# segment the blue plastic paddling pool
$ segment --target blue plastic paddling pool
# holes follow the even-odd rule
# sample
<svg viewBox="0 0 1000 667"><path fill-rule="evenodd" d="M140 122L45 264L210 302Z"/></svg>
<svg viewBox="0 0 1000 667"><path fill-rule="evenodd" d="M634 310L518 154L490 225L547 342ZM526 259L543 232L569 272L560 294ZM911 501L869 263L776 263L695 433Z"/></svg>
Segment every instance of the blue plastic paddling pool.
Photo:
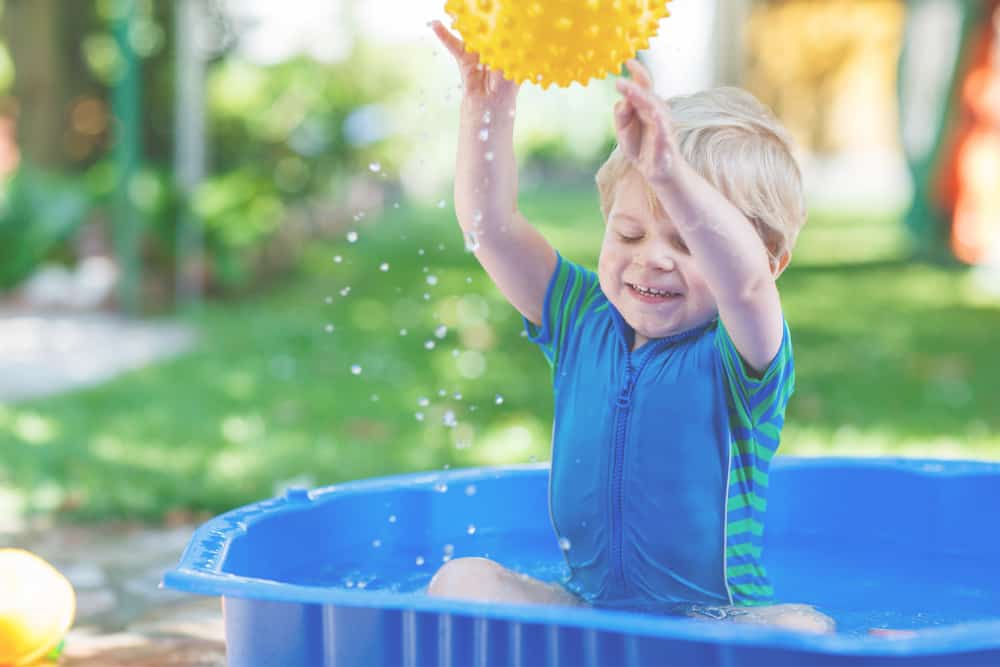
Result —
<svg viewBox="0 0 1000 667"><path fill-rule="evenodd" d="M311 491L299 490L218 516L197 529L177 568L166 573L164 585L193 593L223 596L228 657L231 667L402 665L1000 665L1000 464L888 459L799 459L778 457L772 468L764 557L779 601L809 603L838 620L837 635L814 636L761 627L603 610L481 604L426 597L422 591L445 558L482 555L542 579L556 580L565 575L562 554L548 522L547 466L461 470L360 481ZM868 634L871 628L917 630L913 637L889 639Z"/></svg>

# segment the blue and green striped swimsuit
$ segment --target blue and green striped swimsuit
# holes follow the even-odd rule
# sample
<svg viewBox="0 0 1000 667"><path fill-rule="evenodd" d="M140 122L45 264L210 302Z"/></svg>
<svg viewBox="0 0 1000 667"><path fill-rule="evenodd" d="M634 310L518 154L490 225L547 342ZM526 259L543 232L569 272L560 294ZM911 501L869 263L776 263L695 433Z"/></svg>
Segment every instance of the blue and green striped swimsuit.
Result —
<svg viewBox="0 0 1000 667"><path fill-rule="evenodd" d="M554 389L553 443L549 495L551 521L558 536L570 544L565 553L571 576L565 586L594 606L656 611L685 604L754 605L772 602L773 594L761 558L769 463L778 446L786 405L794 387L794 368L787 324L779 352L760 378L749 375L722 323L716 319L694 329L662 339L654 339L632 352L634 332L600 290L596 274L560 257L546 293L541 327L524 320L530 339L539 345L551 365Z"/></svg>

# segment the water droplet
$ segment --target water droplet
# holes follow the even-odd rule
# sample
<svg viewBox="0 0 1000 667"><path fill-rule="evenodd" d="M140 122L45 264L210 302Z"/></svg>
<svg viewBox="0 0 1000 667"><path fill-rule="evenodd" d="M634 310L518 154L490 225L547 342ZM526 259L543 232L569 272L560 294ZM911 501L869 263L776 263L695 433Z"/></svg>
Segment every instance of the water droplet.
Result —
<svg viewBox="0 0 1000 667"><path fill-rule="evenodd" d="M469 252L475 252L480 248L480 243L476 234L472 231L468 231L464 233L465 246L465 250Z"/></svg>
<svg viewBox="0 0 1000 667"><path fill-rule="evenodd" d="M366 588L367 584L365 581L358 581L357 584L358 589L362 589Z"/></svg>
<svg viewBox="0 0 1000 667"><path fill-rule="evenodd" d="M489 132L488 128L483 127L479 132L478 137L480 141L485 142L489 139Z"/></svg>
<svg viewBox="0 0 1000 667"><path fill-rule="evenodd" d="M332 260L336 263L341 263L343 258L339 255L335 255Z"/></svg>
<svg viewBox="0 0 1000 667"><path fill-rule="evenodd" d="M466 283L468 284L472 284L472 278L471 276L467 276L466 279Z"/></svg>
<svg viewBox="0 0 1000 667"><path fill-rule="evenodd" d="M446 396L447 392L445 389L439 389L438 391L438 395L439 397L443 397Z"/></svg>
<svg viewBox="0 0 1000 667"><path fill-rule="evenodd" d="M400 207L400 203L398 202L394 202L393 204L393 208L395 209L399 209Z"/></svg>
<svg viewBox="0 0 1000 667"><path fill-rule="evenodd" d="M443 209L446 207L446 201L442 199L437 203L438 208Z"/></svg>
<svg viewBox="0 0 1000 667"><path fill-rule="evenodd" d="M331 296L327 296L324 300L326 304L332 304L333 300L333 297Z"/></svg>
<svg viewBox="0 0 1000 667"><path fill-rule="evenodd" d="M489 124L491 121L491 112L490 110L486 110L483 115L482 122L485 124Z"/></svg>
<svg viewBox="0 0 1000 667"><path fill-rule="evenodd" d="M345 582L345 586L348 588L352 588L355 586L355 582L351 579L347 579Z"/></svg>
<svg viewBox="0 0 1000 667"><path fill-rule="evenodd" d="M420 407L426 407L428 406L430 402L428 398L426 397L420 397L417 402Z"/></svg>
<svg viewBox="0 0 1000 667"><path fill-rule="evenodd" d="M380 271L384 272L388 272L390 268L389 264L385 262L384 262L380 264L379 269Z"/></svg>
<svg viewBox="0 0 1000 667"><path fill-rule="evenodd" d="M408 332L406 328L402 328L401 330L400 328L399 335L401 336L405 336L409 333Z"/></svg>
<svg viewBox="0 0 1000 667"><path fill-rule="evenodd" d="M431 298L429 293L425 293L423 294L423 298L425 301L429 301L430 299Z"/></svg>
<svg viewBox="0 0 1000 667"><path fill-rule="evenodd" d="M449 555L444 555L442 558L442 562L445 563L451 560L451 556Z"/></svg>
<svg viewBox="0 0 1000 667"><path fill-rule="evenodd" d="M491 151L487 151L484 156L485 160L488 161L493 161L494 159L494 153Z"/></svg>
<svg viewBox="0 0 1000 667"><path fill-rule="evenodd" d="M392 514L394 515L389 515L388 520L389 523L394 523L398 520L397 519L396 515Z"/></svg>
<svg viewBox="0 0 1000 667"><path fill-rule="evenodd" d="M326 324L324 328L327 334L328 333L332 333L335 329L334 325L332 324Z"/></svg>
<svg viewBox="0 0 1000 667"><path fill-rule="evenodd" d="M456 392L453 394L453 398L460 401L462 400L463 396L460 392Z"/></svg>
<svg viewBox="0 0 1000 667"><path fill-rule="evenodd" d="M428 275L426 278L426 283L429 285L434 286L438 284L438 280L437 276L433 275Z"/></svg>
<svg viewBox="0 0 1000 667"><path fill-rule="evenodd" d="M476 533L476 526L472 524L470 524L467 528L467 533L468 535L472 535Z"/></svg>
<svg viewBox="0 0 1000 667"><path fill-rule="evenodd" d="M373 394L369 397L372 402L376 402L379 401L379 397L377 394Z"/></svg>
<svg viewBox="0 0 1000 667"><path fill-rule="evenodd" d="M350 231L346 234L346 238L349 243L355 243L358 239L358 235L356 231Z"/></svg>
<svg viewBox="0 0 1000 667"><path fill-rule="evenodd" d="M419 254L421 256L425 254L425 250L423 248L419 248L421 249L418 249L418 256Z"/></svg>
<svg viewBox="0 0 1000 667"><path fill-rule="evenodd" d="M474 222L479 223L483 220L483 215L482 211L478 210L477 209L474 213L473 218Z"/></svg>
<svg viewBox="0 0 1000 667"><path fill-rule="evenodd" d="M347 286L343 288L339 292L342 297L346 297L350 292L351 290L351 286Z"/></svg>
<svg viewBox="0 0 1000 667"><path fill-rule="evenodd" d="M494 401L496 405L502 405L504 402L504 398L502 395L498 394L495 397L495 401Z"/></svg>
<svg viewBox="0 0 1000 667"><path fill-rule="evenodd" d="M376 162L371 162L369 165L369 169L374 173L380 172L381 170L381 165L379 162L375 161Z"/></svg>
<svg viewBox="0 0 1000 667"><path fill-rule="evenodd" d="M421 556L417 556L415 560L415 564L418 566L423 566L425 561L423 557Z"/></svg>
<svg viewBox="0 0 1000 667"><path fill-rule="evenodd" d="M424 344L424 348L428 350L430 350L434 349L436 345L435 341L431 340L427 340Z"/></svg>
<svg viewBox="0 0 1000 667"><path fill-rule="evenodd" d="M443 548L443 553L447 555L452 555L454 552L454 545L450 544L445 544Z"/></svg>
<svg viewBox="0 0 1000 667"><path fill-rule="evenodd" d="M454 349L451 351L451 355L455 358L457 358L460 354L459 350L458 349Z"/></svg>
<svg viewBox="0 0 1000 667"><path fill-rule="evenodd" d="M443 493L447 492L448 488L447 484L443 482L438 482L434 487L435 491L440 492L438 493Z"/></svg>
<svg viewBox="0 0 1000 667"><path fill-rule="evenodd" d="M443 339L447 334L448 329L446 325L440 325L435 329L434 334L438 339Z"/></svg>
<svg viewBox="0 0 1000 667"><path fill-rule="evenodd" d="M564 537L559 539L558 543L561 550L566 551L570 550L571 546L570 540Z"/></svg>
<svg viewBox="0 0 1000 667"><path fill-rule="evenodd" d="M450 469L450 464L444 464L443 467L444 470L446 470Z"/></svg>
<svg viewBox="0 0 1000 667"><path fill-rule="evenodd" d="M465 489L465 494L468 496L474 496L477 490L476 486L473 484L469 484Z"/></svg>
<svg viewBox="0 0 1000 667"><path fill-rule="evenodd" d="M362 372L362 367L356 364L351 366L351 373L356 376L361 374Z"/></svg>
<svg viewBox="0 0 1000 667"><path fill-rule="evenodd" d="M446 427L453 428L457 426L457 421L454 412L448 409L444 414L442 419L443 423Z"/></svg>
<svg viewBox="0 0 1000 667"><path fill-rule="evenodd" d="M415 417L417 421L423 421L425 417L424 413L422 412L415 412Z"/></svg>
<svg viewBox="0 0 1000 667"><path fill-rule="evenodd" d="M374 539L372 543L373 548L377 548L381 547L381 540L377 539Z"/></svg>

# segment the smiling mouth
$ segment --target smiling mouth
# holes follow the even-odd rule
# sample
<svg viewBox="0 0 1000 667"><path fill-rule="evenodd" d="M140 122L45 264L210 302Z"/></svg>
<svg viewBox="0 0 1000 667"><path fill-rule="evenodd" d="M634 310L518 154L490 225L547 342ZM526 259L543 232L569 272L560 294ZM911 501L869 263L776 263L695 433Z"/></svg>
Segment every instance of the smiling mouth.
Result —
<svg viewBox="0 0 1000 667"><path fill-rule="evenodd" d="M626 282L626 286L632 291L648 300L664 301L669 299L681 297L680 293L648 287Z"/></svg>

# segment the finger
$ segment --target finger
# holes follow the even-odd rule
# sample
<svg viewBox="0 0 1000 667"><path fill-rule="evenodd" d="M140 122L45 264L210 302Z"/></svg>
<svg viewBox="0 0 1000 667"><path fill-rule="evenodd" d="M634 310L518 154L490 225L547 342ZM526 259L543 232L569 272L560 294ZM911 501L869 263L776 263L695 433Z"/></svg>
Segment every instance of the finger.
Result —
<svg viewBox="0 0 1000 667"><path fill-rule="evenodd" d="M647 69L643 66L639 60L634 58L626 61L626 67L630 73L634 81L641 87L648 90L653 90L653 84L652 78Z"/></svg>
<svg viewBox="0 0 1000 667"><path fill-rule="evenodd" d="M631 122L635 119L635 114L634 109L630 103L625 100L621 100L614 106L614 112L616 128L623 129Z"/></svg>
<svg viewBox="0 0 1000 667"><path fill-rule="evenodd" d="M459 39L439 21L436 20L431 22L431 28L439 39L454 57L460 61L466 58L467 53L463 42Z"/></svg>

